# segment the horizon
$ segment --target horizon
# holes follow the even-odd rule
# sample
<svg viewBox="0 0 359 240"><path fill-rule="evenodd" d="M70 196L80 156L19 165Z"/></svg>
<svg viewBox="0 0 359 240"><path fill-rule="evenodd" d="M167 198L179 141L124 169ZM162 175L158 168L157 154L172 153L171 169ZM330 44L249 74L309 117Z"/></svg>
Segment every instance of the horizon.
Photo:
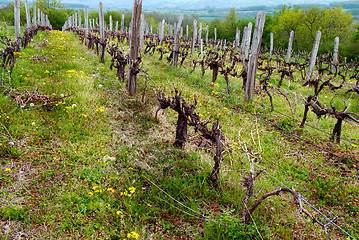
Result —
<svg viewBox="0 0 359 240"><path fill-rule="evenodd" d="M219 0L210 0L206 1L196 0L174 0L170 1L156 0L143 0L143 4L142 8L144 11L153 10L171 10L169 9L183 10L218 9L228 9L233 7L237 10L245 10L245 8L263 7L274 8L286 5L292 6L296 5L299 6L303 5L306 6L310 5L317 6L330 6L331 3L337 3L346 2L346 0L331 0L327 1L323 0L314 0L309 3L305 0L257 0L249 2L244 0L229 0L224 3ZM105 11L115 10L131 10L133 6L132 1L125 1L105 0L96 2L87 0L79 0L75 1L67 0L62 0L61 3L67 8L74 9L78 9L86 7L90 10L94 10L98 9L98 3L102 1ZM0 0L0 6L4 6L14 1L11 0ZM29 4L32 5L34 1L28 0ZM220 3L222 7L217 7Z"/></svg>

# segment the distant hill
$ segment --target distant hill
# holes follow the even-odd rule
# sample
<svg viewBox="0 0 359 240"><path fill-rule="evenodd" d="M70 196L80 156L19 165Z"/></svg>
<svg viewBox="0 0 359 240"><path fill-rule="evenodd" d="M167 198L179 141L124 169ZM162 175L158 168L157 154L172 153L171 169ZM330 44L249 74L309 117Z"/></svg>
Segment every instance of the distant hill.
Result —
<svg viewBox="0 0 359 240"><path fill-rule="evenodd" d="M228 13L230 8L235 7L237 14L240 18L251 18L255 16L258 11L264 11L271 13L273 10L281 8L283 4L292 5L298 5L302 8L309 8L313 6L326 7L331 7L343 5L344 10L351 11L355 19L359 20L359 0L337 1L339 0L313 0L309 2L306 0L257 0L253 1L243 0L209 0L205 1L201 0L143 0L143 12L156 11L162 13L167 13L178 14L181 12L188 16L193 14L197 15L204 20L209 21L215 18L224 18ZM133 0L102 0L103 4L105 10L131 10L133 6ZM98 1L82 0L60 0L67 8L72 8L76 9L86 7L90 9L98 9ZM13 2L13 0L0 0L0 7ZM32 5L32 0L29 0L30 5Z"/></svg>
<svg viewBox="0 0 359 240"><path fill-rule="evenodd" d="M242 0L228 0L224 1L220 0L208 0L206 1L200 0L143 0L143 9L175 8L176 9L194 9L210 7L221 8L229 8L233 7L238 8L243 8L261 5L268 6L273 6L287 4L299 5L308 3L308 0L258 0L254 1ZM133 7L133 0L102 0L104 8L108 10L110 9L114 10L119 9L129 9ZM75 9L79 6L89 6L89 8L96 9L98 8L98 1L82 0L63 0L60 2L69 7L74 6ZM313 0L309 3L314 4L319 4L326 5L339 1L335 0ZM12 0L0 0L0 6L13 2ZM33 1L29 0L30 5Z"/></svg>
<svg viewBox="0 0 359 240"><path fill-rule="evenodd" d="M143 9L159 9L164 8L187 9L194 9L210 7L221 8L229 8L233 7L238 8L242 8L261 5L268 6L273 6L287 4L299 5L308 3L308 0L258 0L254 1L242 0L228 0L224 1L220 0L209 0L205 1L201 0L172 0L168 1L162 0L143 0ZM102 0L105 9L116 9L132 8L133 4L133 1L123 0ZM91 8L98 8L98 3L94 1L87 0L79 1L63 0L62 3L79 3L87 5ZM327 5L334 2L339 2L334 0L313 0L309 3L316 4Z"/></svg>

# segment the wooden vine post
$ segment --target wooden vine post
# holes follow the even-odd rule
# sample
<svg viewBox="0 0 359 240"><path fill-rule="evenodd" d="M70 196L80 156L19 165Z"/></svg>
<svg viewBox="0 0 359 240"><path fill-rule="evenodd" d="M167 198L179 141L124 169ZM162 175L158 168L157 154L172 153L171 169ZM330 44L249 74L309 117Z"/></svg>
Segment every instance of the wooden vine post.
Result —
<svg viewBox="0 0 359 240"><path fill-rule="evenodd" d="M159 38L160 36L160 46L162 46L162 42L164 37L164 31L165 23L165 19L163 19L160 27L159 26L160 31L159 36L160 34Z"/></svg>
<svg viewBox="0 0 359 240"><path fill-rule="evenodd" d="M214 41L216 44L217 40L217 30L218 29L214 28Z"/></svg>
<svg viewBox="0 0 359 240"><path fill-rule="evenodd" d="M15 39L19 38L20 36L21 38L20 27L20 0L14 0L14 17L15 33Z"/></svg>
<svg viewBox="0 0 359 240"><path fill-rule="evenodd" d="M140 31L140 51L144 50L143 49L143 45L145 30L146 21L145 20L143 12L141 15Z"/></svg>
<svg viewBox="0 0 359 240"><path fill-rule="evenodd" d="M247 79L245 87L245 100L248 101L252 101L253 99L255 83L257 66L258 64L258 59L261 46L261 43L264 26L265 20L265 13L261 10L257 15L256 23L252 42L251 53L250 58L249 58Z"/></svg>
<svg viewBox="0 0 359 240"><path fill-rule="evenodd" d="M205 42L207 46L208 43L208 39L209 31L209 27L207 24L206 29L206 33Z"/></svg>
<svg viewBox="0 0 359 240"><path fill-rule="evenodd" d="M109 30L112 31L113 31L113 26L112 15L110 15L109 18Z"/></svg>
<svg viewBox="0 0 359 240"><path fill-rule="evenodd" d="M202 23L200 23L198 33L198 43L200 43L202 38L202 32L203 28L202 27Z"/></svg>
<svg viewBox="0 0 359 240"><path fill-rule="evenodd" d="M336 37L335 40L334 49L333 56L333 60L332 62L333 66L333 70L336 70L336 67L338 59L339 45L339 37Z"/></svg>
<svg viewBox="0 0 359 240"><path fill-rule="evenodd" d="M316 34L316 35L313 47L311 56L310 63L307 73L306 77L306 81L309 81L307 80L311 79L313 72L315 66L316 60L317 55L320 43L321 36L321 32L319 29Z"/></svg>
<svg viewBox="0 0 359 240"><path fill-rule="evenodd" d="M33 18L32 25L35 26L37 25L36 18L36 5L34 5L33 8Z"/></svg>
<svg viewBox="0 0 359 240"><path fill-rule="evenodd" d="M141 13L142 7L142 0L134 0L134 5L132 19L132 32L130 42L130 51L129 68L128 81L127 85L128 89L130 95L135 95L136 91L137 69L135 67L138 63L138 55L140 36Z"/></svg>
<svg viewBox="0 0 359 240"><path fill-rule="evenodd" d="M239 51L238 50L240 43L239 44L240 40L240 29L239 31L238 26L236 30L235 45L235 51Z"/></svg>
<svg viewBox="0 0 359 240"><path fill-rule="evenodd" d="M41 23L40 14L41 16L40 11L40 10L41 9L37 8L37 25L40 25Z"/></svg>
<svg viewBox="0 0 359 240"><path fill-rule="evenodd" d="M288 46L286 58L286 63L289 63L291 58L292 48L293 41L294 37L294 33L293 29L290 33L290 36Z"/></svg>
<svg viewBox="0 0 359 240"><path fill-rule="evenodd" d="M105 61L104 57L105 53L105 48L104 44L102 44L101 45L101 41L103 43L105 41L105 35L104 22L104 18L103 5L101 1L99 4L99 19L100 33L100 57L101 63L104 63ZM76 15L76 12L75 13Z"/></svg>
<svg viewBox="0 0 359 240"><path fill-rule="evenodd" d="M193 24L193 33L192 44L191 53L191 57L193 57L194 53L195 46L197 37L197 21L198 20L194 19Z"/></svg>
<svg viewBox="0 0 359 240"><path fill-rule="evenodd" d="M82 17L81 10L79 10L78 13L78 28L81 29L82 27Z"/></svg>
<svg viewBox="0 0 359 240"><path fill-rule="evenodd" d="M84 21L85 33L85 44L88 45L89 41L87 38L88 34L89 26L88 11L88 8L85 7L84 10L84 19L85 23Z"/></svg>
<svg viewBox="0 0 359 240"><path fill-rule="evenodd" d="M249 50L251 45L251 41L252 31L253 26L252 22L249 22L247 28L247 35L245 43L245 59L249 59L249 54L250 54Z"/></svg>
<svg viewBox="0 0 359 240"><path fill-rule="evenodd" d="M172 65L176 67L178 63L178 59L179 51L181 43L181 39L180 34L181 36L181 30L183 22L184 15L181 13L178 18L178 23L175 30L174 34L174 47L173 58Z"/></svg>
<svg viewBox="0 0 359 240"><path fill-rule="evenodd" d="M31 26L31 19L29 6L27 0L25 0L25 6L26 16L27 24L27 28L30 28Z"/></svg>
<svg viewBox="0 0 359 240"><path fill-rule="evenodd" d="M272 57L273 51L273 41L274 41L273 37L273 33L271 31L270 36L270 59Z"/></svg>

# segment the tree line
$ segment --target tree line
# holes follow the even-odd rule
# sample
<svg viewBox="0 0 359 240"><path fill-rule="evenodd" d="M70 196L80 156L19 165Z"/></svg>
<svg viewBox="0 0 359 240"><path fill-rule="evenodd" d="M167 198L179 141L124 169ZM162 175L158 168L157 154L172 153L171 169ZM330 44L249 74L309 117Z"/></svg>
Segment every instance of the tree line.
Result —
<svg viewBox="0 0 359 240"><path fill-rule="evenodd" d="M354 18L350 12L343 10L342 6L335 6L328 8L313 7L309 8L302 8L298 6L288 6L284 5L280 10L275 11L271 14L267 14L262 43L265 47L270 45L270 32L274 32L274 44L276 48L287 48L291 30L295 32L293 47L293 51L311 51L312 44L317 31L321 29L322 37L319 53L331 52L333 48L335 36L340 38L340 55L349 59L358 59L359 53L359 24L354 22ZM250 22L255 23L255 19L242 19L238 17L233 7L224 20L217 18L209 22L204 21L193 15L184 17L183 24L185 30L187 24L189 28L189 34L192 35L193 21L195 19L201 23L203 28L209 27L209 38L214 38L214 28L217 28L217 39L225 39L228 41L234 41L237 28L243 32L244 27ZM58 0L35 0L34 4L49 16L49 20L55 29L61 29L64 23L75 11L75 9L68 9ZM152 25L154 34L157 30L160 20L165 19L167 24L174 24L178 16L169 14L163 14L156 12L145 12L145 17L147 22ZM108 11L104 14L105 22L109 25L109 16L111 15L114 22L121 21L122 13L125 15L125 27L128 27L131 20L132 13L128 11ZM10 4L0 9L0 21L4 21L13 25L14 17L13 4ZM20 12L22 25L25 25L25 8L22 2ZM99 11L93 10L89 14L89 19L96 19Z"/></svg>

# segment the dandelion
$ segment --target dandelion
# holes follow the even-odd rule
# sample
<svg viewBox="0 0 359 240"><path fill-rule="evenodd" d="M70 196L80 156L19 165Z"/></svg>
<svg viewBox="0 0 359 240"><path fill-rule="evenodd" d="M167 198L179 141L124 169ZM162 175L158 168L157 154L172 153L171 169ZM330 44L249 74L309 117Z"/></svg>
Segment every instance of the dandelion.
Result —
<svg viewBox="0 0 359 240"><path fill-rule="evenodd" d="M129 190L131 194L131 195L135 192L136 188L134 187L130 187Z"/></svg>
<svg viewBox="0 0 359 240"><path fill-rule="evenodd" d="M78 105L75 104L73 104L72 107L74 108Z"/></svg>
<svg viewBox="0 0 359 240"><path fill-rule="evenodd" d="M11 171L11 169L7 168L6 167L5 172Z"/></svg>
<svg viewBox="0 0 359 240"><path fill-rule="evenodd" d="M358 146L358 145L352 143L351 146L355 148L359 147Z"/></svg>
<svg viewBox="0 0 359 240"><path fill-rule="evenodd" d="M36 123L34 122L32 122L33 127Z"/></svg>
<svg viewBox="0 0 359 240"><path fill-rule="evenodd" d="M93 196L93 192L89 192L87 193L91 196Z"/></svg>
<svg viewBox="0 0 359 240"><path fill-rule="evenodd" d="M64 94L60 94L60 97L64 97Z"/></svg>
<svg viewBox="0 0 359 240"><path fill-rule="evenodd" d="M129 196L128 192L125 188L125 191L120 193L121 196Z"/></svg>
<svg viewBox="0 0 359 240"><path fill-rule="evenodd" d="M117 215L123 215L123 212L119 210L119 211L116 212Z"/></svg>
<svg viewBox="0 0 359 240"><path fill-rule="evenodd" d="M127 234L127 238L132 239L130 238L137 239L139 238L139 234L133 231Z"/></svg>
<svg viewBox="0 0 359 240"><path fill-rule="evenodd" d="M101 84L99 84L98 87L101 88L104 86Z"/></svg>

